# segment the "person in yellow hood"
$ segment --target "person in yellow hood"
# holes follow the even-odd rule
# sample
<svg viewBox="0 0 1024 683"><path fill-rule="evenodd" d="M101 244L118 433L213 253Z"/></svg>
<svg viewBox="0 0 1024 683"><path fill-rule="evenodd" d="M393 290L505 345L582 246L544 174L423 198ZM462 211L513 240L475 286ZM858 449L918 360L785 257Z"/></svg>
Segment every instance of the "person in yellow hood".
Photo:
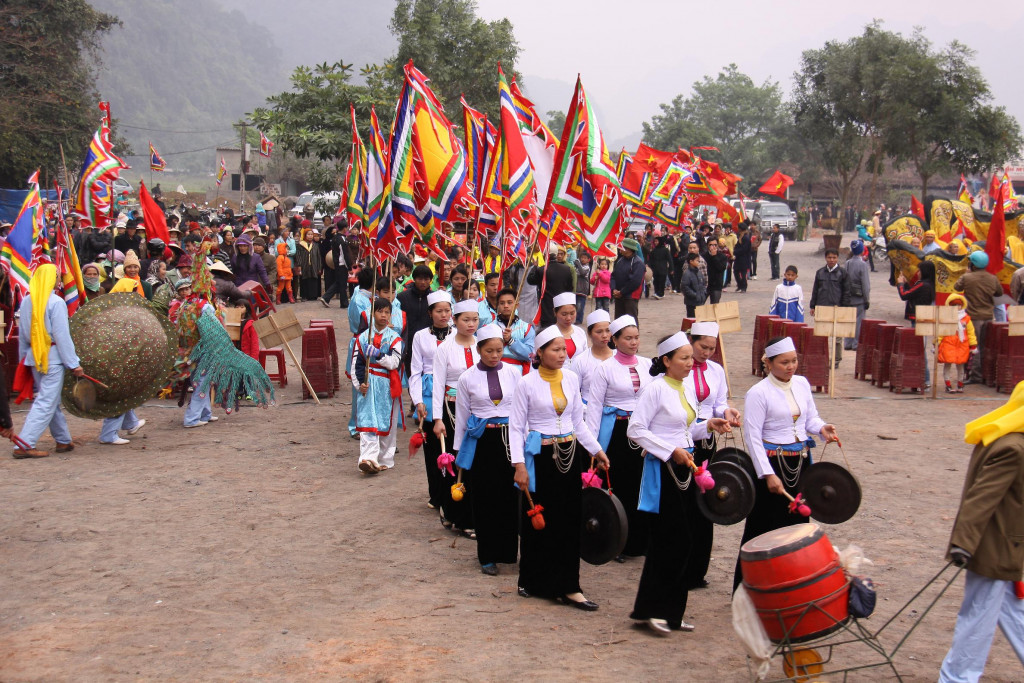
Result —
<svg viewBox="0 0 1024 683"><path fill-rule="evenodd" d="M940 683L979 680L982 675L996 627L1000 628L1024 665L1024 585L1021 581L1024 570L1024 386L1023 382L1018 385L1005 405L967 424L964 441L975 446L968 465L960 505L947 550L947 558L957 566L965 568L966 579L963 600L957 619L951 647L942 663L939 676Z"/></svg>
<svg viewBox="0 0 1024 683"><path fill-rule="evenodd" d="M36 448L37 441L47 427L57 443L56 452L67 452L73 450L72 438L60 405L65 369L69 369L77 377L84 375L69 329L69 317L65 300L55 293L57 270L52 264L41 264L36 269L30 281L30 293L23 300L19 310L19 360L32 370L36 395L19 436L30 448L16 448L13 454L15 458L37 458L49 456L49 452Z"/></svg>

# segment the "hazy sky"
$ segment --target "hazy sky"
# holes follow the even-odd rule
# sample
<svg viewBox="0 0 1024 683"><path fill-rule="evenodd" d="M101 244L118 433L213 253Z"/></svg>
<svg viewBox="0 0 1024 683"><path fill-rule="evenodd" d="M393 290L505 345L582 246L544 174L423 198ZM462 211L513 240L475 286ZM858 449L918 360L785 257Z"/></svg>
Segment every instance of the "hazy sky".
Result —
<svg viewBox="0 0 1024 683"><path fill-rule="evenodd" d="M580 3L561 0L478 0L480 15L489 20L506 16L512 21L522 49L518 66L529 90L529 75L565 81L565 91L556 107L566 110L578 71L589 96L601 110L600 124L608 141L641 131L641 123L659 112L658 105L681 93L689 93L691 84L705 75L715 75L731 61L759 84L769 77L789 92L802 50L821 47L827 40L846 39L862 32L863 26L875 18L883 20L887 28L910 36L915 26L922 26L934 45L945 45L956 38L975 50L977 64L988 81L996 101L1024 124L1024 62L1020 59L1021 37L1024 33L1024 3L905 0L838 2L807 0L681 2L666 0L589 0Z"/></svg>

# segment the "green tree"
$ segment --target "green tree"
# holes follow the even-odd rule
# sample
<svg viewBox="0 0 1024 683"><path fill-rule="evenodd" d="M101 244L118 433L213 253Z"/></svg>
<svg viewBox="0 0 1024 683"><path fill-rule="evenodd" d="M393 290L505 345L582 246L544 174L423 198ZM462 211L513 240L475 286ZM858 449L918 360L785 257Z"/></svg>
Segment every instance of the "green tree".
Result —
<svg viewBox="0 0 1024 683"><path fill-rule="evenodd" d="M925 38L917 32L913 41L922 47L922 55L918 60L898 65L893 71L894 90L902 94L889 103L890 112L886 148L897 164L909 163L920 177L922 198L927 195L929 180L937 174L954 169L963 173L976 173L1002 166L1018 152L1024 142L1018 122L1002 108L990 105L991 95L988 84L977 67L972 64L974 52L955 40L940 53L932 53Z"/></svg>
<svg viewBox="0 0 1024 683"><path fill-rule="evenodd" d="M334 64L321 64L314 67L301 66L296 68L292 76L292 89L267 98L268 107L255 109L250 115L250 120L280 146L300 159L310 158L317 161L310 169L311 186L318 191L337 190L342 165L347 162L351 150L351 126L350 105L354 106L364 142L368 143L368 137L371 106L375 106L385 136L393 115L397 92L389 76L390 66L368 66L361 70L364 86L352 83L353 65L338 62Z"/></svg>
<svg viewBox="0 0 1024 683"><path fill-rule="evenodd" d="M393 82L399 87L403 80L402 66L411 60L431 81L431 86L444 105L450 118L454 119L452 109L458 107L460 95L464 95L469 104L487 114L493 122L498 120L500 111L497 93L497 65L499 61L508 76L514 75L519 49L511 22L507 19L487 22L477 16L477 6L475 0L398 0L390 26L392 33L399 39L399 46L393 62L397 67L393 73ZM521 75L516 76L522 85Z"/></svg>
<svg viewBox="0 0 1024 683"><path fill-rule="evenodd" d="M546 112L548 117L547 125L551 129L555 136L560 138L566 122L566 113L560 110L550 110Z"/></svg>
<svg viewBox="0 0 1024 683"><path fill-rule="evenodd" d="M769 81L757 86L751 78L739 71L735 64L731 64L714 78L708 77L694 83L691 97L676 96L671 103L660 105L662 113L643 124L643 138L646 143L657 148L671 150L696 146L716 146L720 151L702 152L702 156L717 162L727 171L741 175L745 179L741 186L747 192L754 191L780 162L789 156L788 150L793 144L792 118L784 104L779 84Z"/></svg>
<svg viewBox="0 0 1024 683"><path fill-rule="evenodd" d="M0 150L0 186L22 188L28 176L40 166L54 177L61 165L60 144L69 151L83 149L99 124L98 95L94 85L100 36L119 23L117 17L96 11L84 0L9 0L0 4L0 26L4 26L0 46Z"/></svg>

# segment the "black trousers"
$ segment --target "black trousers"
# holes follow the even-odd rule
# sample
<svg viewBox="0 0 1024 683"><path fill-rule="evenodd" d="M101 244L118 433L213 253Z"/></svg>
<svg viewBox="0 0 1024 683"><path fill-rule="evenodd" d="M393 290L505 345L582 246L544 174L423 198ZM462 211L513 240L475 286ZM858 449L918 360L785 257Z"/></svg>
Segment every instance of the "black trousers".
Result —
<svg viewBox="0 0 1024 683"><path fill-rule="evenodd" d="M671 628L678 629L681 625L688 598L688 589L686 581L687 567L691 557L693 511L696 506L697 485L691 480L688 490L680 490L668 471L668 467L675 467L676 476L683 482L687 474L684 468L662 462L659 513L640 513L648 518L650 542L630 619L639 620L657 618L666 620Z"/></svg>
<svg viewBox="0 0 1024 683"><path fill-rule="evenodd" d="M334 295L337 294L339 298L339 303L341 308L347 308L349 295L347 286L348 282L348 268L343 266L333 270L325 269L325 273L330 272L334 273L331 283L327 287L323 295L324 300L330 303ZM327 284L325 276L325 285Z"/></svg>
<svg viewBox="0 0 1024 683"><path fill-rule="evenodd" d="M690 526L692 540L690 561L688 563L685 578L687 588L693 588L701 584L705 579L709 567L713 543L714 524L701 514L696 505L696 496L694 496L694 512ZM705 440L696 441L693 457L696 464L700 465L709 462L716 451L716 441L712 438Z"/></svg>
<svg viewBox="0 0 1024 683"><path fill-rule="evenodd" d="M628 536L623 555L634 557L645 555L649 539L647 516L637 510L644 462L643 450L632 445L626 433L629 422L627 419L616 419L606 454L609 459L613 476L612 491L622 504L626 511L628 524Z"/></svg>
<svg viewBox="0 0 1024 683"><path fill-rule="evenodd" d="M434 434L432 428L432 423L424 423L425 438L423 450L427 481L429 500L430 504L437 508L441 507L445 488L444 479L437 465L437 459L443 450L440 441Z"/></svg>
<svg viewBox="0 0 1024 683"><path fill-rule="evenodd" d="M627 296L623 296L614 300L614 317L617 318L626 315L632 315L639 323L639 316L638 312L639 304L639 299L635 299Z"/></svg>
<svg viewBox="0 0 1024 683"><path fill-rule="evenodd" d="M718 289L714 290L708 290L708 303L712 304L716 304L720 302L722 294L722 289Z"/></svg>
<svg viewBox="0 0 1024 683"><path fill-rule="evenodd" d="M755 480L755 505L746 519L740 545L762 534L791 525L808 522L809 518L788 511L789 502L785 497L769 492L764 478ZM785 486L786 480L781 474L777 456L769 456L773 471L782 480L787 492L794 496L798 493L803 469L792 486ZM782 456L785 467L794 468L799 464L806 467L806 462L799 456ZM733 591L742 583L742 572L739 558L737 558L734 579Z"/></svg>
<svg viewBox="0 0 1024 683"><path fill-rule="evenodd" d="M674 264L673 270L671 276L671 283L674 292L681 292L681 279L687 264L683 261L677 260Z"/></svg>
<svg viewBox="0 0 1024 683"><path fill-rule="evenodd" d="M748 267L744 265L743 267L734 264L734 272L737 291L746 291L747 287Z"/></svg>
<svg viewBox="0 0 1024 683"><path fill-rule="evenodd" d="M757 276L757 250L752 250L751 253L750 276Z"/></svg>
<svg viewBox="0 0 1024 683"><path fill-rule="evenodd" d="M668 271L666 267L652 268L654 280L653 279L654 293L657 296L664 296L666 280L668 276Z"/></svg>
<svg viewBox="0 0 1024 683"><path fill-rule="evenodd" d="M544 529L535 530L527 513L528 504L522 495L520 521L520 556L518 586L534 595L551 599L580 591L579 577L582 505L581 475L588 457L585 451L578 447L568 471L563 473L558 470L552 456L554 445L545 445L535 459L535 491L532 495L533 503L543 506ZM556 444L563 450L567 444Z"/></svg>
<svg viewBox="0 0 1024 683"><path fill-rule="evenodd" d="M769 252L769 257L771 268L771 279L780 279L780 254L773 252Z"/></svg>
<svg viewBox="0 0 1024 683"><path fill-rule="evenodd" d="M494 428L486 428L478 441L472 468L463 472L463 479L468 492L472 490L472 504L477 542L478 559L481 565L497 563L516 563L518 548L517 520L518 492L514 485L514 469L510 462L507 441L507 426Z"/></svg>
<svg viewBox="0 0 1024 683"><path fill-rule="evenodd" d="M463 530L474 529L472 502L473 493L468 486L462 500L458 502L454 501L451 496L451 486L455 484L457 480L458 468L453 465L456 476L449 475L446 470L440 472L441 476L440 505L444 516L457 529ZM444 451L457 455L457 451L452 446L455 431L453 418L455 409L455 400L446 398L443 402L443 422L447 431L446 443L441 445ZM444 386L435 385L434 391L444 391Z"/></svg>

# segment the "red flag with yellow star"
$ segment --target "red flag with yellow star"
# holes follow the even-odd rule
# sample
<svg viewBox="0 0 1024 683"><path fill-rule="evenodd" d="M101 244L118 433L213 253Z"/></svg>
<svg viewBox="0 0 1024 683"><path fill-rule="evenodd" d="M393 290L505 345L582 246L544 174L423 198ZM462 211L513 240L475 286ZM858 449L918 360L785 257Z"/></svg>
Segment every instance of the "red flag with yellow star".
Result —
<svg viewBox="0 0 1024 683"><path fill-rule="evenodd" d="M795 183L792 178L784 174L779 169L758 189L761 193L785 198L786 194L786 189Z"/></svg>

